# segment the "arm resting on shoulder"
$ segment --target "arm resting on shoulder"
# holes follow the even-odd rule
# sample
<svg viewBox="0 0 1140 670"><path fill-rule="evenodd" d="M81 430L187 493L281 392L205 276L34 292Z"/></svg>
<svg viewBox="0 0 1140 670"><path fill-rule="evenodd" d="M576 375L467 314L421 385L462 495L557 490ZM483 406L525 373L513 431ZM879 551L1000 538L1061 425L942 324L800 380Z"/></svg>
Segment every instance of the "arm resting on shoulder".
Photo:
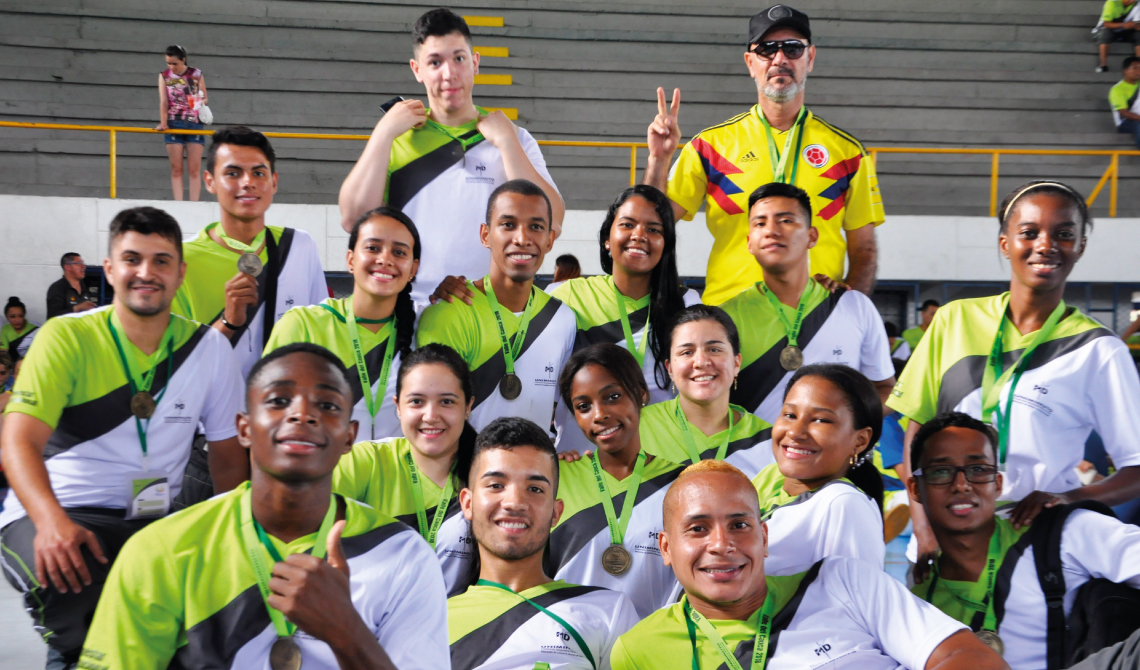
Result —
<svg viewBox="0 0 1140 670"><path fill-rule="evenodd" d="M846 231L847 250L849 270L844 282L852 288L870 296L872 292L877 269L877 244L875 236L875 226L871 223L859 228Z"/></svg>
<svg viewBox="0 0 1140 670"><path fill-rule="evenodd" d="M946 639L936 647L929 657L924 670L1008 670L1009 666L1004 660L982 642L970 630L961 630Z"/></svg>

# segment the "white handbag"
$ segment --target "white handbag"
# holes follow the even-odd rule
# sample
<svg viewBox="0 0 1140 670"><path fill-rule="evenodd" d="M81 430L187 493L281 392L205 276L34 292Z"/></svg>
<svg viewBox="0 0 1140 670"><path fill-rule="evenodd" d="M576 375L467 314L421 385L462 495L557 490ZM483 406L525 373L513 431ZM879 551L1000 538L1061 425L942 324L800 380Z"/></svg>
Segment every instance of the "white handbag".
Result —
<svg viewBox="0 0 1140 670"><path fill-rule="evenodd" d="M203 104L198 111L198 116L199 122L205 125L210 125L214 122L214 117L209 107Z"/></svg>

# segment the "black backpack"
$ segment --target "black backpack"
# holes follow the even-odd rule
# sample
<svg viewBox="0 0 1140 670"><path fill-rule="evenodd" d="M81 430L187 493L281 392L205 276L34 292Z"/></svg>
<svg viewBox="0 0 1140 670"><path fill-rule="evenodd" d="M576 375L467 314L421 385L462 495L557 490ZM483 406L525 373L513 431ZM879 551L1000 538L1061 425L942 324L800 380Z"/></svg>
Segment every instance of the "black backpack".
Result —
<svg viewBox="0 0 1140 670"><path fill-rule="evenodd" d="M1063 604L1066 591L1060 550L1062 533L1065 521L1074 510L1085 509L1116 518L1114 512L1103 503L1087 500L1043 510L1034 521L1030 530L1038 579L1047 603L1047 670L1060 670L1071 666L1100 650L1124 640L1140 627L1140 590L1102 578L1091 579L1077 590L1071 612L1066 620Z"/></svg>

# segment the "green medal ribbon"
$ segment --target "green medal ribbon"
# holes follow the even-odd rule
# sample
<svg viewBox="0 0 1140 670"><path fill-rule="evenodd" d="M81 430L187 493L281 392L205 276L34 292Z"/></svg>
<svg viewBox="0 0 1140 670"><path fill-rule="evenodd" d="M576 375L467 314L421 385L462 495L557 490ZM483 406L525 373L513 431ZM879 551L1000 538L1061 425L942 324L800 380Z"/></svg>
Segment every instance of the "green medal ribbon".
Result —
<svg viewBox="0 0 1140 670"><path fill-rule="evenodd" d="M484 292L496 319L501 340L501 345L505 362L506 375L514 375L514 364L520 354L533 313L536 291L532 285L531 293L519 322L513 346L507 336L501 313L501 309L494 292L489 275L483 279ZM472 284L471 290L475 290Z"/></svg>
<svg viewBox="0 0 1140 670"><path fill-rule="evenodd" d="M798 336L801 329L802 323L810 297L811 279L802 292L796 310L796 318L793 324L782 308L782 304L779 299L772 291L768 289L763 281L757 283L757 287L767 298L785 330L789 346L798 347Z"/></svg>
<svg viewBox="0 0 1140 670"><path fill-rule="evenodd" d="M649 337L649 313L647 308L646 323L640 345L636 348L626 308L627 299L619 290L611 275L610 282L613 288L627 348L637 361L639 366L643 366L646 348Z"/></svg>
<svg viewBox="0 0 1140 670"><path fill-rule="evenodd" d="M266 228L263 228L248 245L232 238L226 235L223 228L219 222L215 229L219 239L232 249L241 253L249 253L257 255L265 242Z"/></svg>
<svg viewBox="0 0 1140 670"><path fill-rule="evenodd" d="M357 371L361 382L362 392L370 417L370 439L375 439L374 431L376 414L383 403L389 380L391 364L394 358L396 338L395 332L395 317L390 318L391 324L380 331L388 330L387 344L379 379L379 391L378 398L374 395L363 353L356 319L352 307L352 300L350 296L345 302L345 317ZM359 320L364 323L374 321Z"/></svg>
<svg viewBox="0 0 1140 670"><path fill-rule="evenodd" d="M700 670L700 666L697 645L696 627L699 627L707 639L713 643L729 670L744 670L716 628L702 615L690 606L686 594L683 607L692 650L692 670ZM777 603L769 590L759 614L758 625L752 657L751 670L763 670L766 665L770 630Z"/></svg>
<svg viewBox="0 0 1140 670"><path fill-rule="evenodd" d="M245 548L256 576L259 588L278 637L291 637L298 627L286 619L283 614L268 604L269 591L269 582L272 575L272 566L267 557L275 563L284 560L259 523L252 517L251 490L248 486L242 494L240 504L240 522ZM337 500L334 494L330 499L329 508L319 528L311 553L314 557L324 559L327 549L327 537L336 520Z"/></svg>
<svg viewBox="0 0 1140 670"><path fill-rule="evenodd" d="M702 460L686 416L681 408L679 400L675 400L675 416L681 427L681 431L684 443L692 463L696 463ZM715 460L724 460L726 455L734 423L734 408L730 404L728 416L729 425L724 438L718 448Z"/></svg>
<svg viewBox="0 0 1140 670"><path fill-rule="evenodd" d="M598 488L598 493L606 515L611 538L611 545L622 545L625 533L631 518L647 457L645 452L641 451L637 455L635 465L626 491L620 518L616 516L612 499L596 454L590 454L589 459L591 463Z"/></svg>
<svg viewBox="0 0 1140 670"><path fill-rule="evenodd" d="M419 531L434 550L436 546L436 540L439 529L446 516L446 512L454 493L454 467L448 478L447 482L441 493L430 527L428 525L426 515L426 507L423 494L421 477L410 451L405 454L405 461L408 468L412 486L412 495L415 506Z"/></svg>
<svg viewBox="0 0 1140 670"><path fill-rule="evenodd" d="M597 669L597 664L588 646L582 637L570 624L560 617L541 605L527 598L520 593L517 593L505 585L487 580L479 579L475 584L481 586L489 586L498 588L504 590L517 596L551 618L563 627L573 638L593 668Z"/></svg>
<svg viewBox="0 0 1140 670"><path fill-rule="evenodd" d="M1066 310L1066 303L1062 300L1034 336L1017 361L1011 366L1003 371L1003 332L1006 321L1010 295L1007 291L1002 297L1001 306L1001 315L991 350L983 376L982 387L982 421L993 425L995 412L999 439L998 459L1000 468L1004 469L1008 449L1011 411L1016 387L1032 356L1037 347L1047 341ZM1012 378L1011 387L1003 410L1000 406L1000 399L1002 388Z"/></svg>
<svg viewBox="0 0 1140 670"><path fill-rule="evenodd" d="M1003 555L999 530L995 527L989 546L987 554L985 571L986 581L986 592L982 603L978 604L956 596L965 606L976 611L984 611L985 613L982 630L996 632L996 618L993 595L999 560ZM938 560L935 560L931 583L926 595L926 601L932 603L939 580Z"/></svg>
<svg viewBox="0 0 1140 670"><path fill-rule="evenodd" d="M115 344L128 381L129 390L132 397L141 391L149 393L153 383L157 365L143 374L141 379L137 380L131 368L119 335L111 317L113 310L108 310L108 326ZM173 371L173 330L170 325L174 319L172 317L160 342L158 349L166 348L167 376L166 384L154 399L156 406L163 396L170 383ZM143 420L135 416L136 426L144 459L148 456L147 431L149 427L149 417L144 425Z"/></svg>
<svg viewBox="0 0 1140 670"><path fill-rule="evenodd" d="M796 119L787 134L782 152L777 154L776 143L769 123L758 105L755 110L761 121L765 130L773 173L773 177L776 182L794 184L798 168L799 156L803 138L806 115L806 107L801 107ZM795 156L792 160L792 171L789 179L787 173L787 165L788 159L791 154ZM791 151L794 135L795 139L795 151Z"/></svg>

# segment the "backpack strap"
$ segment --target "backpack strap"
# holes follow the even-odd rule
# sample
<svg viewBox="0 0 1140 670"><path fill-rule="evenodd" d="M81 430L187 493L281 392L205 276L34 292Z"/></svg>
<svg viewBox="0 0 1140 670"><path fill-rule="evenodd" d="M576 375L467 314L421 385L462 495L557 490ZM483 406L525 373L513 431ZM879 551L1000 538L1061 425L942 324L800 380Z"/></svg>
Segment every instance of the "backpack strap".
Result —
<svg viewBox="0 0 1140 670"><path fill-rule="evenodd" d="M1061 670L1064 664L1065 651L1064 646L1066 624L1063 604L1066 591L1061 554L1061 543L1063 528L1069 515L1077 509L1084 509L1115 517L1111 509L1099 501L1084 500L1057 507L1044 509L1033 522L1031 531L1035 565L1040 586L1044 594L1047 608L1047 670Z"/></svg>
<svg viewBox="0 0 1140 670"><path fill-rule="evenodd" d="M280 276L290 251L294 233L293 229L287 227L283 229L280 242L274 240L272 232L267 229L266 242L267 263L263 276L265 277L263 325L263 342L254 344L263 348L268 341L276 319L278 284Z"/></svg>

